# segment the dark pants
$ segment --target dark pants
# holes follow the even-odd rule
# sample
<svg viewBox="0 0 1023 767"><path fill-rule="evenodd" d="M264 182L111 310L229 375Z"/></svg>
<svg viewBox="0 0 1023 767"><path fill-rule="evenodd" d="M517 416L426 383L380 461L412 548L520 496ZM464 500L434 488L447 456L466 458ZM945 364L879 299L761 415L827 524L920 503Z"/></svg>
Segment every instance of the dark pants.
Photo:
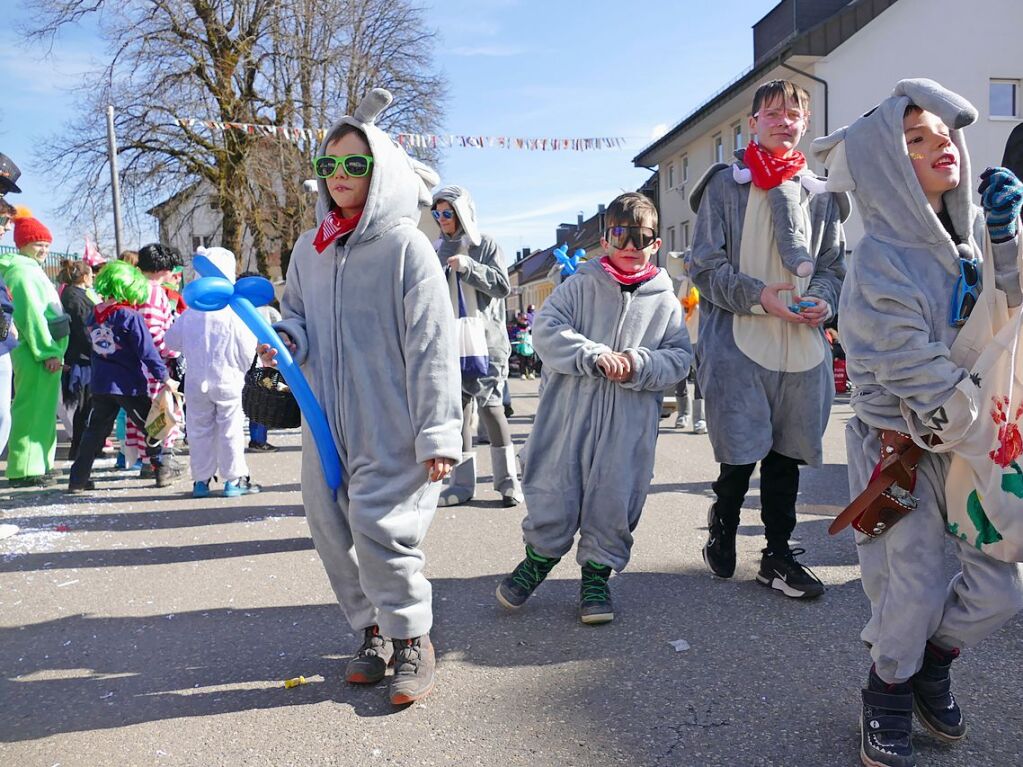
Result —
<svg viewBox="0 0 1023 767"><path fill-rule="evenodd" d="M788 551L788 543L796 523L795 507L799 483L798 461L772 451L761 461L761 518L764 525L768 551L782 553ZM739 525L740 511L749 487L749 481L756 464L739 465L721 464L719 477L711 486L716 496L715 512L727 530L735 531Z"/></svg>
<svg viewBox="0 0 1023 767"><path fill-rule="evenodd" d="M147 396L130 396L107 394L94 394L92 398L92 406L78 452L78 456L71 467L70 476L70 485L83 485L89 480L96 455L111 432L120 409L124 409L128 418L140 429L144 431L146 418L152 404ZM151 446L147 439L146 454L154 468L161 467L163 449L162 444Z"/></svg>

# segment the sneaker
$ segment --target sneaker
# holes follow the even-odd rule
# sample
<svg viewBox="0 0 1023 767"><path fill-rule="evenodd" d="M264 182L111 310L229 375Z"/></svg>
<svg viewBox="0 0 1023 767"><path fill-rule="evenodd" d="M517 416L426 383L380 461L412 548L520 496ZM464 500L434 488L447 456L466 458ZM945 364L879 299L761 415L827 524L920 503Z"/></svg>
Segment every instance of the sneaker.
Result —
<svg viewBox="0 0 1023 767"><path fill-rule="evenodd" d="M516 567L499 585L496 593L497 599L504 607L514 610L520 608L537 588L545 579L560 559L544 557L535 552L530 545L526 545L526 557Z"/></svg>
<svg viewBox="0 0 1023 767"><path fill-rule="evenodd" d="M83 483L76 483L72 482L68 484L67 493L70 494L79 494L81 493L95 490L95 483L91 479Z"/></svg>
<svg viewBox="0 0 1023 767"><path fill-rule="evenodd" d="M511 404L507 405L504 405L504 413L506 418L510 418L514 416L514 410Z"/></svg>
<svg viewBox="0 0 1023 767"><path fill-rule="evenodd" d="M716 514L714 504L708 510L708 522L709 534L707 542L703 548L703 559L714 575L723 578L730 578L734 573L736 565L736 532L732 530L726 530L724 524Z"/></svg>
<svg viewBox="0 0 1023 767"><path fill-rule="evenodd" d="M250 441L247 448L249 452L275 452L279 449L277 447L267 442L259 443Z"/></svg>
<svg viewBox="0 0 1023 767"><path fill-rule="evenodd" d="M364 630L364 641L354 656L347 665L345 673L345 681L354 684L376 684L384 678L393 656L393 646L391 640L381 636L377 625L371 625Z"/></svg>
<svg viewBox="0 0 1023 767"><path fill-rule="evenodd" d="M156 478L156 471L151 463L146 463L141 466L139 473L138 478L144 480Z"/></svg>
<svg viewBox="0 0 1023 767"><path fill-rule="evenodd" d="M390 687L390 702L394 705L404 705L412 703L425 697L433 690L436 664L434 649L428 633L420 637L405 639L393 639L394 653L393 659L394 673Z"/></svg>
<svg viewBox="0 0 1023 767"><path fill-rule="evenodd" d="M871 678L867 689L862 689L861 742L861 762L868 767L915 767L916 763L912 741L912 727L913 695L908 684L887 685L871 671ZM880 691L878 687L888 691Z"/></svg>
<svg viewBox="0 0 1023 767"><path fill-rule="evenodd" d="M173 463L166 463L153 470L156 483L156 487L162 488L170 485L184 474L184 469L180 465Z"/></svg>
<svg viewBox="0 0 1023 767"><path fill-rule="evenodd" d="M118 452L115 463L115 469L122 470L127 469L127 460L125 454L122 452Z"/></svg>
<svg viewBox="0 0 1023 767"><path fill-rule="evenodd" d="M210 480L205 481L197 481L193 482L193 487L192 496L195 498L204 498L210 496Z"/></svg>
<svg viewBox="0 0 1023 767"><path fill-rule="evenodd" d="M804 554L805 550L801 548L794 548L780 555L775 555L765 549L756 579L760 584L779 590L788 597L812 599L824 594L824 586L813 572L796 561L795 557Z"/></svg>
<svg viewBox="0 0 1023 767"><path fill-rule="evenodd" d="M247 476L231 481L225 482L223 493L225 497L236 497L249 494L255 494L261 492L261 486L256 484L251 483L250 478Z"/></svg>
<svg viewBox="0 0 1023 767"><path fill-rule="evenodd" d="M703 434L707 434L708 430L705 420L701 419L696 421L693 428L693 433L702 435Z"/></svg>
<svg viewBox="0 0 1023 767"><path fill-rule="evenodd" d="M674 427L678 429L685 429L689 427L690 421L690 417L686 413L682 412L677 415Z"/></svg>
<svg viewBox="0 0 1023 767"><path fill-rule="evenodd" d="M946 651L928 642L922 668L910 679L913 695L913 707L918 719L925 728L944 742L955 742L960 740L966 735L967 727L961 710L951 690L950 665L959 654L958 650Z"/></svg>
<svg viewBox="0 0 1023 767"><path fill-rule="evenodd" d="M611 574L611 567L587 561L582 568L580 608L580 618L583 623L593 625L612 622L614 615L608 580Z"/></svg>
<svg viewBox="0 0 1023 767"><path fill-rule="evenodd" d="M49 487L56 484L56 479L52 476L47 474L17 478L13 478L8 480L10 487L18 488L39 487Z"/></svg>

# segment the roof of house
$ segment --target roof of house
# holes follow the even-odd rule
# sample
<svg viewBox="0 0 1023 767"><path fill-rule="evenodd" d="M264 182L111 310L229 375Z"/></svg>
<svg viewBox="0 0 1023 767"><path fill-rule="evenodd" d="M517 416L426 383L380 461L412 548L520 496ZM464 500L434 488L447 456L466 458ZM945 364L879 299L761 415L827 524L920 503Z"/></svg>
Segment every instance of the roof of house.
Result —
<svg viewBox="0 0 1023 767"><path fill-rule="evenodd" d="M145 212L159 219L164 211L175 207L189 197L194 194L199 186L200 182L193 182L177 193L155 205Z"/></svg>
<svg viewBox="0 0 1023 767"><path fill-rule="evenodd" d="M752 65L680 121L667 132L640 151L633 159L634 166L648 167L656 162L656 156L661 149L705 118L768 72L794 56L825 56L841 45L898 0L850 0L821 21L806 29L801 30L793 24L791 34L777 34L778 41L766 47ZM771 25L776 21L772 18L779 11L788 12L797 0L784 0L757 23Z"/></svg>

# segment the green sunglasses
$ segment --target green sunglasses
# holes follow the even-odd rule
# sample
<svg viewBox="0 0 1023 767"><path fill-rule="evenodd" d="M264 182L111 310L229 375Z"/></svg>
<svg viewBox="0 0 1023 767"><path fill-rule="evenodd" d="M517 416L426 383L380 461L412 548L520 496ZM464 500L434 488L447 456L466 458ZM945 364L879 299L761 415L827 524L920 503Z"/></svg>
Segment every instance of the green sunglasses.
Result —
<svg viewBox="0 0 1023 767"><path fill-rule="evenodd" d="M364 177L370 173L374 157L367 155L353 154L343 156L332 156L328 155L317 157L313 163L316 175L320 178L325 179L332 177L340 166L348 177Z"/></svg>

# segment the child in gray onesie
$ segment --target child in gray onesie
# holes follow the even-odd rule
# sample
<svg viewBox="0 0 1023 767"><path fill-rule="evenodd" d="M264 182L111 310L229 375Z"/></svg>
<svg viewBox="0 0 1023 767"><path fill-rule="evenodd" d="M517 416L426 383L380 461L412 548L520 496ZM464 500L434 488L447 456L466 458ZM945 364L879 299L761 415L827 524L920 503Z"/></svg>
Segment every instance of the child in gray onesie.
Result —
<svg viewBox="0 0 1023 767"><path fill-rule="evenodd" d="M575 534L579 533L577 560L582 567L580 618L586 624L607 623L614 618L608 582L612 570L621 571L628 564L633 538L652 478L662 394L688 374L692 361L690 342L671 278L649 260L659 247L656 207L642 194L630 193L617 197L607 209L603 244L608 256L584 263L575 275L558 286L534 318L533 347L543 362L542 385L534 427L527 445L523 487L528 510L523 526L527 557L498 585L497 600L508 609L519 609L572 546Z"/></svg>
<svg viewBox="0 0 1023 767"><path fill-rule="evenodd" d="M983 173L983 210L972 204L970 165L962 130L978 118L973 105L929 79L899 81L890 97L853 124L813 143L813 150L829 169L828 190L851 192L862 215L865 233L853 252L840 303L840 326L850 378L856 389L852 402L855 415L845 427L851 497L861 494L884 457L906 440L909 429L953 443L987 413L969 371L952 362L950 350L972 305L961 288L965 279L984 290L976 278L986 226L991 236L997 288L1006 291L1009 307L1022 303L1017 252L1020 183L1010 172L999 168ZM945 479L951 462L947 453L924 452L917 464L913 489L918 505L877 538L856 533L863 588L871 603L871 618L861 633L873 660L862 696L861 759L866 766L909 767L916 764L911 736L914 709L922 725L940 739L951 743L965 736L966 722L951 690L950 667L961 648L973 646L997 630L1023 607L1023 582L1019 565L997 561L946 532ZM945 549L954 546L961 570L949 583L945 577Z"/></svg>

